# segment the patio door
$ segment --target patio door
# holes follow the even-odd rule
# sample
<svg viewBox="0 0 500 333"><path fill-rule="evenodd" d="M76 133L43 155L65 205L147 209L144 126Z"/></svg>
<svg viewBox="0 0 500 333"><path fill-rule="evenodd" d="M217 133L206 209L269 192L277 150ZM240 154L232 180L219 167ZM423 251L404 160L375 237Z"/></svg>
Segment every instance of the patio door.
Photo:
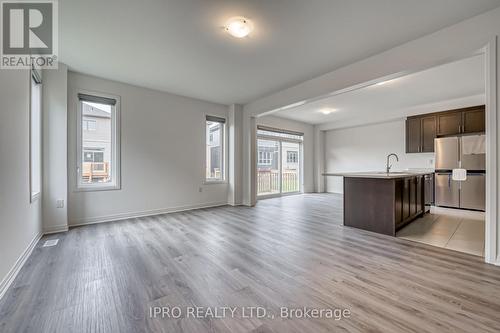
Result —
<svg viewBox="0 0 500 333"><path fill-rule="evenodd" d="M298 193L301 189L301 182L302 172L301 168L302 162L301 155L302 141L303 135L301 133L265 128L259 125L257 135L257 194L259 197L272 196L277 196L284 194Z"/></svg>
<svg viewBox="0 0 500 333"><path fill-rule="evenodd" d="M281 166L281 193L288 193L299 192L300 188L300 143L282 141L281 144L282 157L281 158L282 161Z"/></svg>
<svg viewBox="0 0 500 333"><path fill-rule="evenodd" d="M270 195L279 194L281 191L280 181L281 177L280 154L281 156L280 142L275 140L270 140L258 139L257 169L258 191L258 195Z"/></svg>

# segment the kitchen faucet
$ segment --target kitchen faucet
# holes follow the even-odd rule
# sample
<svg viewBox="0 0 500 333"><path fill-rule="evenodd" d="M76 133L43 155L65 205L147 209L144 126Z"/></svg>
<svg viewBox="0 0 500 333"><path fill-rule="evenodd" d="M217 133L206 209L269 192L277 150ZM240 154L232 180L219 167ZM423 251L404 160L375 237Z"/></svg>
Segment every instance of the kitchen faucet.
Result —
<svg viewBox="0 0 500 333"><path fill-rule="evenodd" d="M390 153L387 157L386 172L386 173L390 173L390 168L391 170L392 165L389 165L391 155L395 157L397 162L399 162L399 160L398 156L394 153Z"/></svg>

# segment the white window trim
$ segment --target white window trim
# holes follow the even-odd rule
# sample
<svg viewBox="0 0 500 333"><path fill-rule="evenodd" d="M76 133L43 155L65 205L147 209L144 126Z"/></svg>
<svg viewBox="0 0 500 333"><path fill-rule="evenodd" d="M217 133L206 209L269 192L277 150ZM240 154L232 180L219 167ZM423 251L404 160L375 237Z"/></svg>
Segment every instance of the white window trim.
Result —
<svg viewBox="0 0 500 333"><path fill-rule="evenodd" d="M43 116L42 101L43 92L40 90L39 123L39 148L40 152L39 161L40 176L39 183L40 187L38 191L34 192L33 189L34 180L33 179L33 164L32 153L33 149L32 140L33 136L32 129L32 124L33 120L32 113L32 100L33 94L32 89L33 73L31 69L29 72L29 94L30 98L29 111L29 185L30 204L36 201L41 198L42 184L42 158L43 154L42 149L42 142L43 138L42 127ZM37 83L41 85L43 83Z"/></svg>
<svg viewBox="0 0 500 333"><path fill-rule="evenodd" d="M78 90L77 93L85 94L95 96L115 99L116 103L114 107L114 119L112 116L112 129L111 134L113 143L111 146L112 150L111 154L112 166L112 180L110 183L100 184L86 184L81 182L80 172L82 164L83 141L82 138L83 133L82 128L83 119L82 114L82 102L77 98L77 125L76 156L76 183L75 192L109 191L110 190L121 190L121 109L120 96L105 93L83 90Z"/></svg>
<svg viewBox="0 0 500 333"><path fill-rule="evenodd" d="M227 126L227 117L221 117L226 119L226 123L222 123L222 145L223 143L222 150L223 154L222 159L223 164L221 173L224 179L219 179L213 180L207 179L206 175L207 163L206 150L207 140L208 132L207 134L206 116L210 114L205 114L204 123L205 133L204 138L204 142L205 152L203 166L203 185L228 184L228 178L226 173L228 168L227 167L228 159L227 150L228 138L227 140L228 135Z"/></svg>

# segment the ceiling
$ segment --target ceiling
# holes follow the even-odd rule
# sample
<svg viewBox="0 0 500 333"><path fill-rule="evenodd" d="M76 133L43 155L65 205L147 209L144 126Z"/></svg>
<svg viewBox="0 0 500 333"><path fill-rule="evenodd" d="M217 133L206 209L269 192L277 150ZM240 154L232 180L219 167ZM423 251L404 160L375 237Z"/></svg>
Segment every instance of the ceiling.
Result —
<svg viewBox="0 0 500 333"><path fill-rule="evenodd" d="M349 64L499 6L500 0L245 0L105 0L59 0L60 52L59 59L75 71L141 86L225 104L248 102ZM228 18L242 15L254 20L255 30L248 38L236 39L227 34L222 27Z"/></svg>
<svg viewBox="0 0 500 333"><path fill-rule="evenodd" d="M484 57L483 53L472 57L387 81L312 102L296 107L276 112L272 115L313 124L327 124L329 129L360 125L408 116L414 114L415 107L480 95L485 95ZM326 115L320 111L329 110L332 112Z"/></svg>

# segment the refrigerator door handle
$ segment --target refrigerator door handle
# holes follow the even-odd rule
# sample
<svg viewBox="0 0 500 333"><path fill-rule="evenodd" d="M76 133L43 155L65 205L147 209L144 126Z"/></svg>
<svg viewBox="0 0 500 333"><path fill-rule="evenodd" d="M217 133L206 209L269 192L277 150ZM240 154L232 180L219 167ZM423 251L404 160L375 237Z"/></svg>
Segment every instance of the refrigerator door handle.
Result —
<svg viewBox="0 0 500 333"><path fill-rule="evenodd" d="M459 138L458 139L458 168L462 168L462 137L461 137Z"/></svg>

